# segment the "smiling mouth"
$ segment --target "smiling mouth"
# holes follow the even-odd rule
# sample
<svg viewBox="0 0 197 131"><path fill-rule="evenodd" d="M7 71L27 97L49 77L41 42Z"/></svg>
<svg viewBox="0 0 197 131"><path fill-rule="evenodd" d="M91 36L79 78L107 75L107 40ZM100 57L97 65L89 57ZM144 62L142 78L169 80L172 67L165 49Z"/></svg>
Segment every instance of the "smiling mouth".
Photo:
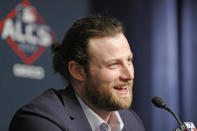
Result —
<svg viewBox="0 0 197 131"><path fill-rule="evenodd" d="M127 85L123 86L115 86L114 88L117 94L120 95L128 95L129 93L129 86Z"/></svg>

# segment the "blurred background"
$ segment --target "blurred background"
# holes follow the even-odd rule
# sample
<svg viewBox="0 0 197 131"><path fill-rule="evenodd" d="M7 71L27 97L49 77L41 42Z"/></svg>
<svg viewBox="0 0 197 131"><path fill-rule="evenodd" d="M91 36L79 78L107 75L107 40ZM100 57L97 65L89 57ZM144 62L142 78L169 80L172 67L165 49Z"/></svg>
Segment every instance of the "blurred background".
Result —
<svg viewBox="0 0 197 131"><path fill-rule="evenodd" d="M141 118L147 131L169 131L177 127L177 121L167 112L154 107L151 102L152 96L159 96L164 99L167 104L178 116L183 121L192 121L197 127L197 99L196 95L197 89L197 6L197 0L124 0L122 1L108 0L50 0L46 1L40 0L1 0L0 9L0 106L0 131L8 131L9 123L16 110L33 99L44 91L49 88L54 88L59 89L64 88L65 84L61 78L53 73L51 61L52 57L50 51L50 46L53 41L61 42L65 34L68 29L76 19L92 14L98 14L115 17L121 21L124 25L126 32L125 34L129 41L131 48L134 53L135 79L134 92L134 99L132 107L138 114Z"/></svg>

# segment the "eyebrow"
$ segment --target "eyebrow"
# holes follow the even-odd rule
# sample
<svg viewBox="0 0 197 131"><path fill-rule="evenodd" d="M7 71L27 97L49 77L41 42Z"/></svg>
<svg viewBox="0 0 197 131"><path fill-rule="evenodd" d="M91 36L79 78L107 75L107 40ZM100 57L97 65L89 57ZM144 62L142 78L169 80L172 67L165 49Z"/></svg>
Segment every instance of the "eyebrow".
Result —
<svg viewBox="0 0 197 131"><path fill-rule="evenodd" d="M108 63L112 62L119 61L120 58L115 58L117 59L112 59L105 61L104 62L104 63ZM129 58L133 59L133 53L132 53L126 58L128 59Z"/></svg>

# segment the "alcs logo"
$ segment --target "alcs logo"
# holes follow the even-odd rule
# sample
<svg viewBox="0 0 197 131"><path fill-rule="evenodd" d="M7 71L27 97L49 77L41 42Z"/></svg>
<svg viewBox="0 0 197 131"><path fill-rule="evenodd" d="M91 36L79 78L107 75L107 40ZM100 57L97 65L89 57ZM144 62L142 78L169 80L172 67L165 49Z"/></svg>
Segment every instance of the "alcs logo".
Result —
<svg viewBox="0 0 197 131"><path fill-rule="evenodd" d="M13 49L20 58L26 65L24 65L20 66L20 74L21 70L21 69L25 69L21 72L27 72L23 75L28 76L32 76L32 72L33 74L37 71L35 69L38 67L32 66L34 68L31 68L31 66L40 56L45 50L47 47L51 45L55 38L54 39L54 34L51 30L49 26L47 26L42 18L38 13L34 7L30 5L30 1L24 0L14 9L8 14L6 18L0 21L0 30L1 38L5 40L9 46ZM38 75L42 69L41 70L39 66L39 70ZM17 64L17 68L19 67L19 64ZM16 69L14 69L17 73Z"/></svg>

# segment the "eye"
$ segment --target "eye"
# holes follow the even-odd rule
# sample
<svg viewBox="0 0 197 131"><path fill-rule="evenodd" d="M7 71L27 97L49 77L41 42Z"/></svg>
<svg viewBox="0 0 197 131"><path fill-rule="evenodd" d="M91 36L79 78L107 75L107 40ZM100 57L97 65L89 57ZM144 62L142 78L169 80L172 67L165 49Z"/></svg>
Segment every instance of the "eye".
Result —
<svg viewBox="0 0 197 131"><path fill-rule="evenodd" d="M128 65L134 64L133 63L133 58L131 57L132 58L128 58L128 59L127 62L128 60Z"/></svg>
<svg viewBox="0 0 197 131"><path fill-rule="evenodd" d="M128 64L133 63L133 58L128 58L128 63L130 63Z"/></svg>
<svg viewBox="0 0 197 131"><path fill-rule="evenodd" d="M110 63L108 67L113 69L118 67L120 65L117 63L111 63L111 65Z"/></svg>

